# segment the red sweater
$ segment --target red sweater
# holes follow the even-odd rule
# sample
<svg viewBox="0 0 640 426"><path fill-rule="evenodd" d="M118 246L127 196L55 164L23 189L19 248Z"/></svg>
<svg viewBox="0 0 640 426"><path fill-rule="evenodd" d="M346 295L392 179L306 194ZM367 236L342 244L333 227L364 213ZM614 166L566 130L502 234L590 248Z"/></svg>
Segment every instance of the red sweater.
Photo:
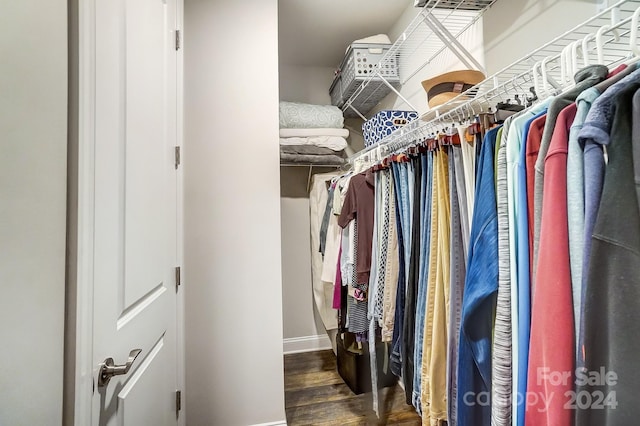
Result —
<svg viewBox="0 0 640 426"><path fill-rule="evenodd" d="M529 221L528 225L529 233L529 251L530 279L532 279L532 272L535 265L533 265L534 241L534 205L535 171L535 166L541 143L542 136L546 121L546 114L532 121L529 129L526 144L526 164L527 198L527 208Z"/></svg>
<svg viewBox="0 0 640 426"><path fill-rule="evenodd" d="M527 391L529 402L526 407L525 425L530 426L572 426L573 411L564 407L571 401L570 393L574 387L574 325L568 237L567 194L567 159L569 130L576 115L576 105L572 104L560 112L545 159L543 200L538 262L536 272L536 282L532 305Z"/></svg>

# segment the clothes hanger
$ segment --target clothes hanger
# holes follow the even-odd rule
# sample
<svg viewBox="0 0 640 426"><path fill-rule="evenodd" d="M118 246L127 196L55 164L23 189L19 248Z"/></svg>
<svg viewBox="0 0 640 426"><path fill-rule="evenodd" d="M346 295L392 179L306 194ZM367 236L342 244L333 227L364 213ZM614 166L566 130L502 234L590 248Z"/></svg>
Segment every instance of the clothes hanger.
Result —
<svg viewBox="0 0 640 426"><path fill-rule="evenodd" d="M540 66L541 62L542 61L535 62L532 68L532 74L533 78L534 90L537 94L542 94L542 88L541 90L540 80L541 76L538 75L538 67Z"/></svg>
<svg viewBox="0 0 640 426"><path fill-rule="evenodd" d="M544 58L541 62L541 68L543 80L543 84L547 91L547 97L559 92L563 90L563 85L557 82L551 75L548 71L547 64L557 58L549 56Z"/></svg>
<svg viewBox="0 0 640 426"><path fill-rule="evenodd" d="M598 61L599 64L605 65L604 52L604 46L603 35L607 32L612 31L614 35L614 39L617 41L620 41L620 37L617 30L609 25L604 25L597 30L595 38L596 42L596 49Z"/></svg>
<svg viewBox="0 0 640 426"><path fill-rule="evenodd" d="M572 69L573 62L571 58L572 43L569 43L561 52L561 84L565 85L571 83L572 77L576 72Z"/></svg>
<svg viewBox="0 0 640 426"><path fill-rule="evenodd" d="M630 30L630 39L629 46L632 57L627 61L626 60L625 64L629 65L637 63L640 58L640 49L637 42L638 34L638 28L640 17L640 7L634 11L631 19Z"/></svg>
<svg viewBox="0 0 640 426"><path fill-rule="evenodd" d="M571 55L572 71L570 77L573 79L579 68L578 63L579 49L583 48L582 47L582 40L578 40L574 41L571 45Z"/></svg>
<svg viewBox="0 0 640 426"><path fill-rule="evenodd" d="M595 38L595 36L592 32L591 34L587 34L582 40L582 45L583 61L584 67L586 67L590 65L590 63L588 45L591 40Z"/></svg>

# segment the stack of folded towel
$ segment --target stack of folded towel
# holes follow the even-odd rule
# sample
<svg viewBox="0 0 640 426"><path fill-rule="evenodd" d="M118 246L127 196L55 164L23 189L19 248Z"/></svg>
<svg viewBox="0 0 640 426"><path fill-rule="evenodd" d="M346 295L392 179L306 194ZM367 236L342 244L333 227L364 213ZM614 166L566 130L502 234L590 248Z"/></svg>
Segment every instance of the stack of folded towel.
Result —
<svg viewBox="0 0 640 426"><path fill-rule="evenodd" d="M348 130L343 128L344 120L342 111L338 107L327 105L318 105L288 102L280 102L280 143L281 163L300 163L311 164L340 165L345 162L345 155L344 150L347 146Z"/></svg>

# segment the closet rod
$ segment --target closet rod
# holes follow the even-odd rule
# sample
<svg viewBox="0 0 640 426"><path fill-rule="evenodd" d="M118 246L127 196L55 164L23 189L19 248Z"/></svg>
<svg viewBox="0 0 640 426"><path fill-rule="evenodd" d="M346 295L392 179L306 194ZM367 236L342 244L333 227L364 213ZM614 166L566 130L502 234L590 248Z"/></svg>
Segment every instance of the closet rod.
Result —
<svg viewBox="0 0 640 426"><path fill-rule="evenodd" d="M426 137L428 132L439 126L445 121L450 122L456 118L464 117L469 112L482 112L492 100L508 94L507 88L518 88L525 91L525 86L537 81L537 68L545 68L543 80L560 81L559 88L567 84L560 72L562 65L557 63L558 59L562 59L562 52L569 46L586 39L581 46L588 46L590 40L595 41L598 32L603 33L603 27L607 27L606 33L614 32L615 36L603 42L603 46L608 46L603 57L605 65L615 64L629 57L629 48L614 48L608 45L612 43L622 44L624 39L631 31L620 34L616 31L631 21L631 17L640 4L639 0L621 0L579 25L559 36L494 74L483 81L444 104L424 114L420 118L397 130L375 145L369 147L349 157L349 161L352 165L355 161L388 154L414 143L417 135ZM588 49L582 53L584 63L589 63L589 53L594 49Z"/></svg>

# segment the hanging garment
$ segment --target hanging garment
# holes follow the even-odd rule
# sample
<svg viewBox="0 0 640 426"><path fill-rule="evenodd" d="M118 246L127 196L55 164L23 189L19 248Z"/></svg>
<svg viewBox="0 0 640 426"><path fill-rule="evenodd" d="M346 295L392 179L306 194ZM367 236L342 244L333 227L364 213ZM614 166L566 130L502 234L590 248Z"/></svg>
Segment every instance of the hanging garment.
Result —
<svg viewBox="0 0 640 426"><path fill-rule="evenodd" d="M317 250L320 246L320 229L327 202L328 193L327 188L327 182L337 176L337 172L321 174L313 175L313 177L309 200L310 204L310 217L311 247L315 248L312 252L311 256L312 264L312 284L315 304L326 331L338 328L336 312L332 309L333 295L333 277L328 281L323 281L321 277L323 261L321 253Z"/></svg>
<svg viewBox="0 0 640 426"><path fill-rule="evenodd" d="M583 266L585 223L584 166L584 158L583 147L578 139L581 130L591 107L596 98L608 88L636 70L636 66L627 66L623 64L610 73L607 79L593 87L584 91L576 100L577 108L576 116L570 132L567 162L567 197L569 224L569 241L574 310L574 319L576 326L576 352L578 356L578 366L582 363L581 353L578 349L581 345L580 329L583 303L582 298L584 293L585 273Z"/></svg>
<svg viewBox="0 0 640 426"><path fill-rule="evenodd" d="M488 131L482 144L476 187L476 195L471 233L470 248L463 302L458 373L458 425L483 425L490 424L491 418L490 406L477 403L477 398L490 398L491 382L491 345L496 299L498 272L498 266L495 254L497 250L497 219L493 162L493 154L496 142L497 128Z"/></svg>
<svg viewBox="0 0 640 426"><path fill-rule="evenodd" d="M387 170L389 178L389 193L388 197L389 207L389 222L388 249L385 267L382 322L381 339L384 342L392 342L394 331L394 324L396 305L396 299L399 275L400 256L399 251L397 222L396 197L393 176L391 170Z"/></svg>
<svg viewBox="0 0 640 426"><path fill-rule="evenodd" d="M323 215L320 230L320 243L319 250L324 258L327 239L327 235L329 224L329 220L331 215L334 197L333 197L335 189L335 183L333 179L329 182L327 201Z"/></svg>
<svg viewBox="0 0 640 426"><path fill-rule="evenodd" d="M438 159L435 152L433 152L432 197L430 220L430 233L427 281L426 287L425 314L423 336L422 360L421 371L421 406L423 410L422 414L423 424L429 424L430 420L430 411L427 410L431 404L431 365L433 345L433 328L436 297L436 287L438 263L438 243L439 237L438 216L439 212L438 205L439 201L438 196Z"/></svg>
<svg viewBox="0 0 640 426"><path fill-rule="evenodd" d="M466 252L468 245L464 241L464 232L462 228L463 223L466 219L466 209L461 208L461 204L466 203L464 175L464 170L461 159L462 155L460 147L453 146L449 159L450 210L451 216L450 245L450 299L448 326L447 359L447 424L451 426L457 426L457 406L458 402L457 387L457 374L461 313L466 271Z"/></svg>
<svg viewBox="0 0 640 426"><path fill-rule="evenodd" d="M604 129L611 129L611 135L604 133L594 141L607 146L608 160L602 193L602 199L593 231L591 255L587 277L584 318L585 371L601 373L602 380L597 383L578 384L576 392L592 394L601 392L604 398L602 409L577 407L576 424L583 426L599 425L635 425L640 417L640 406L637 401L637 391L640 380L640 371L637 367L637 357L640 352L640 339L637 334L629 331L635 329L640 321L640 313L636 301L640 300L640 217L637 195L637 185L634 181L634 167L638 159L634 155L634 146L640 142L640 129L637 121L640 111L640 95L636 84L629 84L621 90L617 90L611 104L612 120ZM632 111L632 99L637 107Z"/></svg>
<svg viewBox="0 0 640 426"><path fill-rule="evenodd" d="M378 377L377 358L377 339L376 332L377 328L376 307L378 303L378 278L381 272L379 268L379 259L381 258L380 229L382 209L382 191L380 178L380 174L377 173L372 176L374 183L374 202L372 206L374 215L371 253L371 268L368 286L368 335L367 339L368 341L372 397L372 407L377 417L380 418L379 409Z"/></svg>
<svg viewBox="0 0 640 426"><path fill-rule="evenodd" d="M460 221L462 230L464 249L465 265L468 251L473 204L473 199L475 188L475 151L474 144L475 136L468 134L468 128L459 125L458 130L460 138L460 146L455 146L454 152L454 156L456 171L456 180L458 203L460 210L461 217Z"/></svg>
<svg viewBox="0 0 640 426"><path fill-rule="evenodd" d="M418 291L416 308L414 358L413 395L412 402L418 413L422 414L421 402L422 388L422 369L424 332L426 313L427 282L428 276L430 250L431 216L433 188L433 152L427 152L421 156L422 165L423 169L421 191L421 214L420 218L421 224L420 258L420 273L418 281Z"/></svg>
<svg viewBox="0 0 640 426"><path fill-rule="evenodd" d="M351 222L355 222L355 232L352 236L355 250L355 271L353 283L350 287L347 299L348 331L355 333L365 333L368 329L368 304L367 299L369 280L371 269L371 259L374 219L374 189L373 175L369 172L363 172L351 177L340 215L338 219L338 224L345 229Z"/></svg>
<svg viewBox="0 0 640 426"><path fill-rule="evenodd" d="M334 281L338 264L341 241L342 228L338 224L338 217L342 209L342 205L346 191L345 185L349 181L351 174L346 175L334 178L329 193L329 200L327 204L330 208L327 224L326 239L321 279L326 282L330 282Z"/></svg>
<svg viewBox="0 0 640 426"><path fill-rule="evenodd" d="M421 225L420 222L420 200L422 176L422 164L419 158L415 157L411 161L413 172L412 192L414 195L411 205L412 224L411 229L410 241L409 262L403 322L402 362L403 366L403 377L407 378L404 383L405 387L405 400L408 405L412 405L413 389L414 364L415 323L416 313L416 304L418 289L419 267L419 255Z"/></svg>
<svg viewBox="0 0 640 426"><path fill-rule="evenodd" d="M406 181L402 172L402 164L393 162L391 165L395 184L396 206L396 218L398 249L398 275L395 305L393 334L391 344L391 352L389 361L391 371L398 377L402 377L401 346L403 331L402 326L403 322L406 288L406 257L405 245L407 244L405 236L409 224L403 218L403 212L407 203L405 196L407 194L406 187Z"/></svg>
<svg viewBox="0 0 640 426"><path fill-rule="evenodd" d="M356 272L356 280L358 284L368 284L371 266L371 256L374 220L374 184L372 172L368 172L357 174L351 178L347 192L338 221L339 226L344 228L348 225L350 221L357 218L358 222L356 251L357 249Z"/></svg>
<svg viewBox="0 0 640 426"><path fill-rule="evenodd" d="M374 247L380 247L379 254L376 259L377 265L376 285L374 296L374 304L372 313L378 324L382 328L384 312L384 297L386 278L389 272L387 269L387 261L390 250L390 196L391 194L390 171L386 169L379 172L376 182L376 212L379 216L376 221L377 227L377 241L374 242Z"/></svg>
<svg viewBox="0 0 640 426"><path fill-rule="evenodd" d="M497 426L506 426L511 424L512 366L511 286L516 284L511 282L509 242L510 237L508 205L507 170L507 141L511 124L515 116L506 119L503 128L498 133L497 147L496 186L496 197L498 229L498 283L495 320L495 327L492 348L492 375L491 424Z"/></svg>
<svg viewBox="0 0 640 426"><path fill-rule="evenodd" d="M584 234L583 274L586 274L589 268L591 246L593 229L598 212L603 184L605 164L603 146L608 144L612 127L612 118L614 114L615 99L622 90L626 90L631 85L640 85L640 70L636 70L611 86L595 100L588 114L584 124L579 134L579 140L584 148L584 177L585 211Z"/></svg>
<svg viewBox="0 0 640 426"><path fill-rule="evenodd" d="M547 108L553 97L549 97L512 119L507 138L506 155L507 167L506 171L508 208L510 291L511 342L511 398L506 400L511 412L511 418L515 422L518 416L517 404L521 401L524 413L524 396L526 391L526 385L521 385L520 380L526 379L529 335L529 294L530 288L529 277L530 273L528 253L528 242L526 192L526 177L524 169L526 154L526 139L531 121ZM521 219L523 224L522 235L518 225ZM523 204L519 205L517 200L524 200ZM519 173L522 173L522 181L519 180ZM527 244L521 244L521 240L525 240ZM523 311L523 320L519 318ZM524 423L524 414L520 416ZM524 250L521 255L520 250Z"/></svg>
<svg viewBox="0 0 640 426"><path fill-rule="evenodd" d="M531 124L526 146L526 176L527 198L528 231L529 241L530 280L531 294L533 294L535 285L533 278L533 272L535 264L533 263L534 251L534 207L535 169L535 164L538 156L543 133L546 125L547 113L533 121Z"/></svg>
<svg viewBox="0 0 640 426"><path fill-rule="evenodd" d="M569 260L567 206L566 199L566 161L569 130L576 113L576 104L570 104L559 113L546 157L542 213L538 263L536 268L537 286L533 296L530 339L527 394L536 396L535 401L527 403L525 424L530 425L568 426L572 424L573 413L569 408L573 386L574 354L574 331L572 293ZM544 371L563 375L563 380L558 381Z"/></svg>
<svg viewBox="0 0 640 426"><path fill-rule="evenodd" d="M514 352L512 414L513 422L519 426L524 426L526 399L530 334L530 316L531 308L530 304L531 288L530 279L531 275L529 238L530 234L527 199L527 180L526 169L527 147L532 124L546 114L546 107L542 112L527 121L522 132L522 142L516 167L515 188L516 192L515 199L516 206L515 211L517 226L517 264L518 268L517 289L517 306L511 309L516 312L517 325L513 325L515 330L517 326L517 339L514 339ZM512 307L515 302L512 298Z"/></svg>
<svg viewBox="0 0 640 426"><path fill-rule="evenodd" d="M447 363L447 323L449 315L450 267L450 228L448 154L446 148L436 151L435 157L437 180L437 219L438 235L436 275L434 294L433 327L431 339L432 348L430 352L429 389L427 396L429 397L429 417L431 426L438 426L447 419L446 369ZM426 416L423 413L423 423L424 425ZM425 391L423 386L423 395Z"/></svg>
<svg viewBox="0 0 640 426"><path fill-rule="evenodd" d="M550 104L548 108L547 118L535 165L535 181L533 189L534 195L534 215L529 217L530 221L533 216L534 225L533 264L537 265L538 248L540 232L540 221L542 212L544 180L544 163L558 115L564 108L574 102L578 95L588 88L604 80L609 72L606 66L598 65L592 65L584 68L576 73L575 78L576 84L574 87L555 98ZM535 286L536 269L534 267L533 274L533 281Z"/></svg>
<svg viewBox="0 0 640 426"><path fill-rule="evenodd" d="M567 157L567 207L570 262L574 309L574 320L576 327L576 343L579 339L578 335L581 321L583 276L584 228L585 203L584 198L584 169L583 148L578 140L578 136L591 106L600 93L594 86L586 90L580 94L576 100L576 116L570 130Z"/></svg>

